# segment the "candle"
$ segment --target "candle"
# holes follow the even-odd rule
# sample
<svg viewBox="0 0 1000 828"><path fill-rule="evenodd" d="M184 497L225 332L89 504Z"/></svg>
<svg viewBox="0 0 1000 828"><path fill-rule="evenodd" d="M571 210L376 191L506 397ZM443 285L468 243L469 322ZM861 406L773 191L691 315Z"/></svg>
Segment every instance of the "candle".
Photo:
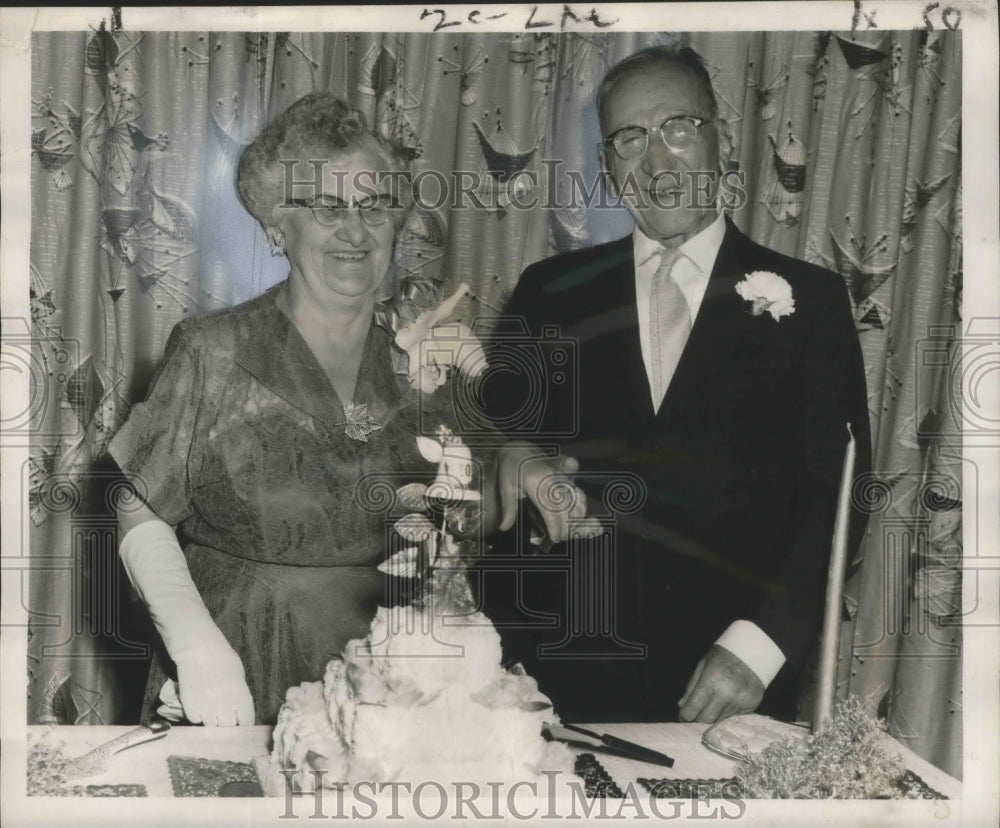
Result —
<svg viewBox="0 0 1000 828"><path fill-rule="evenodd" d="M848 439L841 478L827 582L825 610L820 645L820 653L813 723L813 732L819 733L832 719L835 701L844 577L848 551L848 534L851 512L851 491L853 483L856 447L854 437L848 422Z"/></svg>

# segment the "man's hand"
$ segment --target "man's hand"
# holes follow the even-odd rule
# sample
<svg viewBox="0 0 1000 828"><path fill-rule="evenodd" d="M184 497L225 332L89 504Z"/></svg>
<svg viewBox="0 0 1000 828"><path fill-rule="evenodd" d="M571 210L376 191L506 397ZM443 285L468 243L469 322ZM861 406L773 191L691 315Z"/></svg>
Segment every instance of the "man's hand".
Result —
<svg viewBox="0 0 1000 828"><path fill-rule="evenodd" d="M527 443L511 443L500 450L498 473L501 511L500 529L506 531L512 527L516 519L520 499L527 497L539 509L549 538L554 544L568 539L570 518L583 518L586 508L585 496L582 491L575 487L570 476L578 470L579 462L569 456L550 456Z"/></svg>
<svg viewBox="0 0 1000 828"><path fill-rule="evenodd" d="M753 712L761 703L765 688L759 677L740 659L730 651L718 645L713 645L706 656L698 663L688 684L685 694L679 702L680 708L679 716L682 721L712 723L734 715Z"/></svg>

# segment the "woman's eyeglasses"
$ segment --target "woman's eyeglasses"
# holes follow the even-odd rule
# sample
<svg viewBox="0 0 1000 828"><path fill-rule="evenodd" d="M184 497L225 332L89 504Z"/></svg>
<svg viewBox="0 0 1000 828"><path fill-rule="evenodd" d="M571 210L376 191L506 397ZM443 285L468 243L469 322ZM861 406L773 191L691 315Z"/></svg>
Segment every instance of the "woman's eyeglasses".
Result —
<svg viewBox="0 0 1000 828"><path fill-rule="evenodd" d="M706 123L705 119L692 116L682 115L667 119L657 128L662 141L672 152L681 152L693 146L697 139L699 127ZM650 130L637 126L626 126L613 133L603 141L603 146L611 146L622 160L631 160L643 156L647 150Z"/></svg>
<svg viewBox="0 0 1000 828"><path fill-rule="evenodd" d="M344 221L351 209L356 209L365 225L376 226L385 224L393 215L397 215L401 205L386 194L375 197L361 200L354 199L353 205L336 198L325 196L309 200L297 199L289 200L292 205L309 209L317 222L325 227L336 227Z"/></svg>

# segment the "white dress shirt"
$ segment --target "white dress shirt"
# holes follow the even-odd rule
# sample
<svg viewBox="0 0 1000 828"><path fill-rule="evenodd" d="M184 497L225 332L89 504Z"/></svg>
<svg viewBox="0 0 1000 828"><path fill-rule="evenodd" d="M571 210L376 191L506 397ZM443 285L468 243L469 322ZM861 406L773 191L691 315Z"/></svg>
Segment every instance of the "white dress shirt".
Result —
<svg viewBox="0 0 1000 828"><path fill-rule="evenodd" d="M692 327L695 322L711 273L725 234L724 214L720 212L716 220L706 228L682 244L678 249L680 255L670 272L670 276L676 283L687 300ZM652 280L660 264L661 243L648 238L637 226L633 234L634 260L636 264L636 290L641 350L651 390L655 384L652 372L650 316ZM661 401L653 398L654 409L658 410Z"/></svg>
<svg viewBox="0 0 1000 828"><path fill-rule="evenodd" d="M680 254L670 273L687 301L693 327L725 234L724 214L720 212L716 220L706 228L683 243L678 249ZM760 679L766 688L786 661L784 654L769 636L754 623L746 620L737 620L732 623L716 642L742 660ZM633 234L633 248L636 267L635 277L641 351L650 387L654 386L651 355L652 341L650 326L651 288L653 277L659 266L661 243L648 238L637 226ZM653 407L658 410L661 400L652 399Z"/></svg>

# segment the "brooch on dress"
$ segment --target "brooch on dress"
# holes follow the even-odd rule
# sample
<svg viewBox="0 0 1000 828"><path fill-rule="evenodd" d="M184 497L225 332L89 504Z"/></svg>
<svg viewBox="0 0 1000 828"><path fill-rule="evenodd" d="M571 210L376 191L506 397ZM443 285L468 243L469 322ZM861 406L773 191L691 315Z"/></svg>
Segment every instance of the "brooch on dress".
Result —
<svg viewBox="0 0 1000 828"><path fill-rule="evenodd" d="M346 436L359 442L368 442L369 436L375 431L380 430L382 426L368 413L366 404L356 405L352 402L347 402L344 407L344 412L347 419L343 422L337 423L336 426L344 426Z"/></svg>

